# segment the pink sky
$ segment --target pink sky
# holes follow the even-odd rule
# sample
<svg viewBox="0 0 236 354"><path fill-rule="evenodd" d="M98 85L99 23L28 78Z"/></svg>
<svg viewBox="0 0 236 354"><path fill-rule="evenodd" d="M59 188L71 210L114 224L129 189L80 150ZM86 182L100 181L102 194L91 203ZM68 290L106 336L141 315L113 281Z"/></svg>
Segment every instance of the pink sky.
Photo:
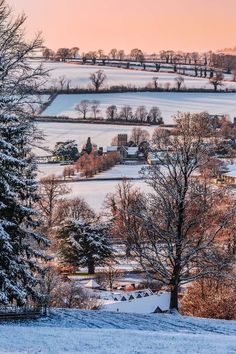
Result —
<svg viewBox="0 0 236 354"><path fill-rule="evenodd" d="M204 51L236 46L236 22L235 18L236 10L236 0L103 0L7 0L17 13L24 11L28 17L27 28L29 36L41 29L47 46L53 48L78 46L83 51L102 48L107 51L114 47L128 51L136 47L148 52L153 52L162 49L169 49L191 51L195 50Z"/></svg>

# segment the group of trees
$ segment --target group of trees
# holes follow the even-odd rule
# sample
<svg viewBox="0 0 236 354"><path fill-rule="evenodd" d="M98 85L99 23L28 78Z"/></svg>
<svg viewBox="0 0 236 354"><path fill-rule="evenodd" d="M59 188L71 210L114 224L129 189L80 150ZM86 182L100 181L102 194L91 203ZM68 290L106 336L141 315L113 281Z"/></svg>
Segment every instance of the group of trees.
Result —
<svg viewBox="0 0 236 354"><path fill-rule="evenodd" d="M57 253L60 260L61 267L71 267L71 269L76 269L79 267L87 267L89 274L94 274L95 266L103 262L112 256L112 248L109 240L108 229L108 224L100 222L99 218L83 199L78 198L72 199L66 199L65 197L71 190L53 175L41 179L39 184L40 198L36 205L42 216L42 229L52 243L52 250Z"/></svg>
<svg viewBox="0 0 236 354"><path fill-rule="evenodd" d="M113 231L117 238L125 235L124 241L127 246L127 253L135 256L149 277L156 280L169 288L171 292L171 309L178 309L179 294L180 286L202 279L213 279L218 276L229 280L233 280L233 265L235 254L236 237L234 227L236 212L235 202L225 190L213 188L204 172L208 167L211 160L212 150L214 150L215 138L208 115L204 114L180 114L176 117L177 129L174 134L164 134L158 138L158 150L164 152L165 156L160 158L159 164L144 169L143 175L151 190L147 195L132 187L129 182L124 182L115 194L109 196L108 204L114 221ZM196 179L195 174L201 168L203 178Z"/></svg>
<svg viewBox="0 0 236 354"><path fill-rule="evenodd" d="M64 61L68 58L77 58L79 53L79 47L67 48L59 48L55 53L53 50L46 47L44 47L42 55L47 60L59 60Z"/></svg>
<svg viewBox="0 0 236 354"><path fill-rule="evenodd" d="M117 163L120 161L120 154L116 152L111 152L108 154L100 154L96 151L93 151L89 154L86 152L79 158L75 164L75 170L85 176L86 178L91 177L98 173L106 170L111 168L112 167Z"/></svg>
<svg viewBox="0 0 236 354"><path fill-rule="evenodd" d="M75 106L75 110L81 115L83 119L86 119L88 114L90 113L90 119L92 115L93 120L94 119L97 119L100 112L100 102L97 100L90 100L92 101L86 100L82 100L80 103Z"/></svg>
<svg viewBox="0 0 236 354"><path fill-rule="evenodd" d="M160 124L164 124L163 118L162 118L160 109L156 106L154 106L148 111L146 107L144 105L140 106L137 107L134 113L132 107L128 105L123 106L118 113L118 109L116 105L112 105L107 107L106 112L107 120L119 120L128 122L129 121L144 123L155 124L159 125Z"/></svg>
<svg viewBox="0 0 236 354"><path fill-rule="evenodd" d="M104 60L109 59L118 60L122 60L127 59L141 62L146 59L150 60L159 60L163 61L168 64L178 64L201 65L207 65L211 63L215 63L219 64L221 57L217 56L210 52L207 52L202 54L197 52L182 52L180 51L176 52L171 50L163 50L158 53L154 53L150 55L145 54L140 48L135 48L130 51L130 53L126 53L123 49L112 48L109 53L105 53L103 49L94 50L92 51L84 52L80 55L84 62L91 59L95 64L97 59ZM43 51L43 56L47 59L60 60L71 59L79 57L79 47L67 48L60 48L55 52L50 49L45 47Z"/></svg>
<svg viewBox="0 0 236 354"><path fill-rule="evenodd" d="M106 110L106 119L110 121L122 121L131 122L129 121L137 122L153 124L164 124L160 109L156 106L154 106L148 111L145 106L138 106L134 113L131 106L127 105L121 107L120 111L118 111L118 107L115 105L109 105ZM90 100L82 100L77 106L76 104L75 110L81 115L83 119L87 118L90 112L90 119L92 114L92 119L97 119L100 111L100 102L96 100L88 101Z"/></svg>

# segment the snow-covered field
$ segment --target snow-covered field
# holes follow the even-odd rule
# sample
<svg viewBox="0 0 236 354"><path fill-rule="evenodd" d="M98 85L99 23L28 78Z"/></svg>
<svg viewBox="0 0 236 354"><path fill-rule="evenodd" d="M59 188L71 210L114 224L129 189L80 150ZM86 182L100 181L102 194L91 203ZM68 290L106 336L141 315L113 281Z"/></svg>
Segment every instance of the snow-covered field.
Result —
<svg viewBox="0 0 236 354"><path fill-rule="evenodd" d="M115 165L115 166L108 170L97 174L93 177L94 179L119 178L124 178L122 177L131 178L140 178L140 176L139 172L142 168L146 166L147 165ZM39 177L43 177L54 174L54 175L58 177L62 177L63 175L63 171L66 166L60 164L51 163L47 164L39 164L38 167L38 175Z"/></svg>
<svg viewBox="0 0 236 354"><path fill-rule="evenodd" d="M75 106L83 100L96 100L101 103L99 115L105 117L106 115L106 108L110 105L117 105L118 109L125 105L130 105L134 110L141 105L145 105L149 109L153 106L157 106L160 108L165 124L173 123L173 116L177 114L178 111L185 112L196 112L207 111L211 114L228 114L233 119L236 115L236 93L227 93L187 93L165 92L140 92L138 93L125 93L103 94L67 94L58 95L52 103L42 114L44 116L67 116L72 118L76 118L80 115L75 110Z"/></svg>
<svg viewBox="0 0 236 354"><path fill-rule="evenodd" d="M107 171L101 173L95 176L93 180L82 182L72 182L66 185L70 190L68 196L66 197L73 198L79 197L82 198L97 212L102 212L104 206L104 202L106 197L108 193L114 193L116 190L118 185L122 181L110 180L105 181L103 180L97 180L95 179L110 178L120 178L124 177L131 178L140 178L139 172L144 165L116 165L111 169ZM61 177L65 166L56 164L38 164L38 174L39 178L54 174L58 177ZM151 191L149 186L142 180L135 180L131 182L134 186L145 192Z"/></svg>
<svg viewBox="0 0 236 354"><path fill-rule="evenodd" d="M167 315L140 315L92 311L66 310L54 310L49 318L40 319L36 321L6 323L0 325L0 354L32 354L41 353L45 354L66 353L73 354L77 353L84 354L155 354L159 353L172 354L198 354L232 354L236 352L236 321L227 321L213 320Z"/></svg>
<svg viewBox="0 0 236 354"><path fill-rule="evenodd" d="M153 76L158 76L159 86L164 86L168 82L171 86L175 86L175 78L179 75L175 73L151 72L133 70L111 67L105 67L90 65L80 65L67 63L51 62L44 62L45 69L51 70L50 74L50 78L48 81L48 86L57 85L58 83L58 78L65 76L66 79L70 80L70 88L82 87L87 87L90 82L89 77L91 73L100 69L105 71L107 78L106 85L107 87L117 85L131 85L141 87L143 87L152 82ZM184 85L188 88L212 88L212 85L209 84L209 80L205 78L199 78L184 76ZM236 88L236 83L232 82L225 82L225 87L232 88ZM35 66L40 63L36 61L32 61L32 65Z"/></svg>
<svg viewBox="0 0 236 354"><path fill-rule="evenodd" d="M104 202L106 197L108 193L114 193L116 190L118 185L122 181L101 181L93 180L95 181L78 182L74 182L69 184L70 192L68 197L74 198L79 197L84 199L90 206L92 208L97 212L102 212L104 206ZM132 185L137 188L144 192L150 191L150 187L142 180L138 181L132 181Z"/></svg>
<svg viewBox="0 0 236 354"><path fill-rule="evenodd" d="M82 124L58 122L38 122L37 125L39 129L45 134L45 140L44 145L50 148L54 147L56 142L70 140L75 140L80 148L86 143L88 137L91 137L92 143L96 144L99 147L105 147L110 145L113 137L117 136L117 134L130 134L134 126L109 125L103 124L94 125L87 123ZM147 130L151 135L155 128L156 127L143 127L143 129ZM37 151L37 155L41 154L41 152Z"/></svg>

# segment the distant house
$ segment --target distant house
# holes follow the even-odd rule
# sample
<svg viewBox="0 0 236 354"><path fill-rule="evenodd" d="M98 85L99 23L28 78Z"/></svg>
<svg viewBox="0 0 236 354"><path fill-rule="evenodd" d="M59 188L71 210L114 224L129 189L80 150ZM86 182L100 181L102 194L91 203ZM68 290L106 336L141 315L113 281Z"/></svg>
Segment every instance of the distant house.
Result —
<svg viewBox="0 0 236 354"><path fill-rule="evenodd" d="M122 146L120 147L120 151L121 157L125 160L144 160L145 158L143 153L139 151L139 148L137 147L132 147Z"/></svg>
<svg viewBox="0 0 236 354"><path fill-rule="evenodd" d="M220 171L218 176L215 180L215 183L219 185L223 185L226 184L234 186L236 186L236 164L234 163L230 163L232 164L227 164L227 165L222 167L221 171Z"/></svg>
<svg viewBox="0 0 236 354"><path fill-rule="evenodd" d="M223 175L221 177L223 181L227 184L236 186L236 171L232 171L222 174Z"/></svg>
<svg viewBox="0 0 236 354"><path fill-rule="evenodd" d="M103 303L100 309L103 311L108 311L128 313L147 314L159 312L164 312L169 310L170 302L170 292L162 292L157 294L153 294L150 289L146 289L146 290L129 293L115 294L114 295L113 299L103 300Z"/></svg>

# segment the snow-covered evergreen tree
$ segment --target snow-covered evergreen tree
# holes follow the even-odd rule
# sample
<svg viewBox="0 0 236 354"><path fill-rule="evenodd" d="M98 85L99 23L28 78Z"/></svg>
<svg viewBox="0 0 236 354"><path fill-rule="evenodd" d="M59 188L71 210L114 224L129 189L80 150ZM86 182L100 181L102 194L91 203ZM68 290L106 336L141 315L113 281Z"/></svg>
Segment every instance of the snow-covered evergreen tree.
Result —
<svg viewBox="0 0 236 354"><path fill-rule="evenodd" d="M81 266L84 267L88 267L88 274L95 274L95 266L104 264L105 261L112 256L112 248L107 233L107 225L79 220L69 220L61 229L58 233L58 238L60 242L60 256L63 263L77 267Z"/></svg>
<svg viewBox="0 0 236 354"><path fill-rule="evenodd" d="M37 232L38 219L36 213L32 206L37 197L37 185L35 181L35 172L36 166L30 150L30 145L34 135L34 127L29 117L29 98L28 93L40 83L43 73L42 67L32 69L28 61L28 57L30 53L41 46L41 41L39 37L35 38L31 43L25 43L22 27L25 21L25 16L18 17L15 21L11 16L11 11L4 0L0 4L0 305L6 305L13 303L20 305L25 304L28 298L36 300L40 297L36 290L39 279L40 268L36 259L44 257L37 245L41 243L46 244L47 240Z"/></svg>

